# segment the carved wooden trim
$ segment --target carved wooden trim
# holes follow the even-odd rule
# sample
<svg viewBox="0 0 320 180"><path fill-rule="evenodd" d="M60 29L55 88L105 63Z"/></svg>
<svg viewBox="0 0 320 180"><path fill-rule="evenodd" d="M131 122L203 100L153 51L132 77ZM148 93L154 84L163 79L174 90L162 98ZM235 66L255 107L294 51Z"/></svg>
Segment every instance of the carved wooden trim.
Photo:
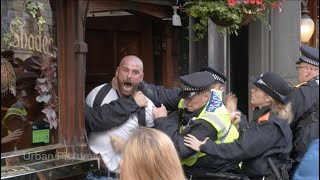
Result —
<svg viewBox="0 0 320 180"><path fill-rule="evenodd" d="M90 0L88 12L90 13L97 12L118 11L126 11L130 10L130 12L135 12L133 11L139 12L153 16L161 19L166 18L168 18L172 16L172 8L169 6L163 6L147 3L135 2L125 1L111 0L107 1L95 0Z"/></svg>

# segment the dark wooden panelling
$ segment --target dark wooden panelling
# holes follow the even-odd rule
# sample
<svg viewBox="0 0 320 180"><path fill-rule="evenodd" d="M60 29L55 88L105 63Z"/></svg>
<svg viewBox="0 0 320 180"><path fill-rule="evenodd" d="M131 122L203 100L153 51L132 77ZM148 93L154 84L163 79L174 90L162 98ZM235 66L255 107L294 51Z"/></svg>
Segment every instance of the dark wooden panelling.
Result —
<svg viewBox="0 0 320 180"><path fill-rule="evenodd" d="M85 69L86 45L84 42L84 36L83 17L84 17L86 1L82 0L65 1L60 0L58 8L57 8L59 16L58 15L59 41L59 109L60 107L59 116L59 130L60 130L59 134L60 142L67 146L66 151L71 154L74 153L82 154L87 152L85 137L84 109Z"/></svg>
<svg viewBox="0 0 320 180"><path fill-rule="evenodd" d="M140 57L144 64L145 70L144 68L145 78L144 78L147 82L154 83L153 67L152 26L151 19L135 16L122 16L118 17L99 17L87 18L86 42L88 43L88 49L86 71L86 95L96 86L106 82L110 82L119 63L124 56L132 54Z"/></svg>

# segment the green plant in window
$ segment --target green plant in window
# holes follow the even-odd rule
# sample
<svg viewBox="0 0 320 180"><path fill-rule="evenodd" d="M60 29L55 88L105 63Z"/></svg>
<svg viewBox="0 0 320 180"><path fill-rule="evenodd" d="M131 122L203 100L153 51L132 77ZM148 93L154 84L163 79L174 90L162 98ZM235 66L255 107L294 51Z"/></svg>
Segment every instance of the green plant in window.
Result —
<svg viewBox="0 0 320 180"><path fill-rule="evenodd" d="M26 3L26 8L31 15L36 21L39 31L43 31L43 24L46 23L46 22L40 12L40 10L44 11L44 7L43 3L39 2L30 1ZM23 28L24 24L21 17L15 16L10 22L10 32L3 34L2 41L5 43L7 43L9 48L11 47L13 43L13 39L14 33L16 33L23 32ZM24 8L22 8L22 12L24 9ZM23 7L24 7L25 3L22 4L24 4Z"/></svg>
<svg viewBox="0 0 320 180"><path fill-rule="evenodd" d="M10 47L11 47L13 42L13 33L14 32L17 33L21 31L23 32L23 28L21 28L25 25L22 23L22 19L20 17L16 17L10 21L10 29L12 29L13 32L8 32L3 35L2 41L9 44L7 45Z"/></svg>
<svg viewBox="0 0 320 180"><path fill-rule="evenodd" d="M27 8L31 14L33 18L35 18L37 21L38 26L39 30L39 31L43 31L42 24L46 22L43 18L40 13L40 10L43 10L44 12L44 8L43 3L39 2L35 2L29 1L27 4Z"/></svg>

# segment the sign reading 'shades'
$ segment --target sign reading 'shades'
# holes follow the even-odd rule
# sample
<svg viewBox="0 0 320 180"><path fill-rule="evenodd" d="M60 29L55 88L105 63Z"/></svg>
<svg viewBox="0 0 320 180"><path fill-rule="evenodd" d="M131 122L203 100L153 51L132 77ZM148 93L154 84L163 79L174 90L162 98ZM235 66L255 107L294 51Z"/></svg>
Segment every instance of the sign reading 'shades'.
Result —
<svg viewBox="0 0 320 180"><path fill-rule="evenodd" d="M49 47L54 43L53 38L49 38L45 35L42 34L42 31L38 31L38 34L27 34L23 29L23 27L21 27L20 32L17 32L14 30L12 22L10 24L10 33L12 33L13 37L13 41L10 45L10 46L23 49L26 49L39 52L42 53L53 56L51 55L54 55L50 53Z"/></svg>

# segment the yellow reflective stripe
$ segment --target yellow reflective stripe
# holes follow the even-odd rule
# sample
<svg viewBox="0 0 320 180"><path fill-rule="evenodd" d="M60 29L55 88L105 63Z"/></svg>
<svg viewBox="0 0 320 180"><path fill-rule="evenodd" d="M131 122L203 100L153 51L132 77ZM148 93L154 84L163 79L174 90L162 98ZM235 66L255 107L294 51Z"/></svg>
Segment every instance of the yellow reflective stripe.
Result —
<svg viewBox="0 0 320 180"><path fill-rule="evenodd" d="M206 155L207 154L200 152L198 152L194 154L193 155L186 158L181 161L181 164L184 165L190 166L194 165L197 161L197 159Z"/></svg>
<svg viewBox="0 0 320 180"><path fill-rule="evenodd" d="M179 130L180 135L185 128L184 124L183 126L182 124L179 129Z"/></svg>
<svg viewBox="0 0 320 180"><path fill-rule="evenodd" d="M220 129L222 132L222 138L226 133L227 135L228 130L223 122L215 115L210 113L207 113L205 114L201 117L199 118L207 118L204 120L211 121L211 125L213 123L217 125Z"/></svg>
<svg viewBox="0 0 320 180"><path fill-rule="evenodd" d="M298 84L295 86L293 87L297 88L307 83L308 82L304 82L299 84Z"/></svg>
<svg viewBox="0 0 320 180"><path fill-rule="evenodd" d="M182 109L186 108L185 101L185 99L181 99L179 102L178 107L178 109Z"/></svg>
<svg viewBox="0 0 320 180"><path fill-rule="evenodd" d="M229 143L234 141L239 138L239 133L235 126L232 124L231 123L231 128L226 137L223 143Z"/></svg>
<svg viewBox="0 0 320 180"><path fill-rule="evenodd" d="M219 143L224 143L226 139L228 134L229 134L230 130L231 130L232 124L230 123L229 127L225 135L224 135L219 139L217 139L221 142Z"/></svg>
<svg viewBox="0 0 320 180"><path fill-rule="evenodd" d="M21 109L23 110L16 108L9 108L6 114L1 121L2 126L6 128L8 127L5 125L5 121L7 118L8 117L11 115L17 115L21 116L23 115L27 115L27 113L25 109Z"/></svg>

